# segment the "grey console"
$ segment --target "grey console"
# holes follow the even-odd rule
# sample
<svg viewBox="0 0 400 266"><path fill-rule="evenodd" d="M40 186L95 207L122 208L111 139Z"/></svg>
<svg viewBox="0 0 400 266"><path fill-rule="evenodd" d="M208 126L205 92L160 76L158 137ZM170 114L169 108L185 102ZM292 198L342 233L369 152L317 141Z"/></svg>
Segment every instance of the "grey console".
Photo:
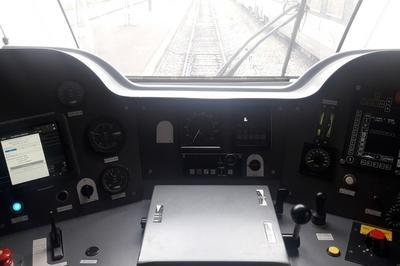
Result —
<svg viewBox="0 0 400 266"><path fill-rule="evenodd" d="M139 258L138 265L197 265L223 265L231 263L238 265L256 265L260 263L264 265L289 265L288 259L269 190L267 186L155 186L148 216Z"/></svg>
<svg viewBox="0 0 400 266"><path fill-rule="evenodd" d="M142 201L133 204L61 222L57 225L63 230L65 258L61 261L55 262L50 260L50 253L46 254L46 261L51 265L62 263L62 265L91 265L108 266L112 265L127 266L132 266L136 265L143 236L143 231L140 226L141 218L147 216L149 209L150 201ZM288 251L290 265L301 266L314 266L324 265L328 266L347 265L358 265L344 260L353 220L327 214L327 225L320 227L311 223L304 225L300 233L301 245L297 251ZM0 246L12 248L13 253L22 256L24 266L42 266L48 264L32 264L38 254L32 255L34 245L43 244L43 239L47 240L50 230L49 225L13 234L0 238ZM279 220L282 233L291 233L294 225L289 215L291 205L285 204L284 213ZM326 253L329 246L337 246L341 252L340 256L334 258ZM97 255L89 257L85 254L86 250L93 246L99 247L99 251Z"/></svg>

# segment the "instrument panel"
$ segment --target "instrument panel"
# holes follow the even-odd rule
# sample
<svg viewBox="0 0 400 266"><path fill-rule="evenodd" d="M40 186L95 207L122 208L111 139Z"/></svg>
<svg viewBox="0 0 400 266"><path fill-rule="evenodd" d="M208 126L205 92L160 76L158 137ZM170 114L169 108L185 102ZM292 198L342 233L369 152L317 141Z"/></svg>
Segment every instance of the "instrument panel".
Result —
<svg viewBox="0 0 400 266"><path fill-rule="evenodd" d="M48 223L48 212L55 211L58 221L150 198L153 186L159 184L262 184L270 186L273 197L278 187L287 187L291 192L288 202L301 202L314 207L314 195L321 191L328 195L327 210L331 213L394 230L400 230L398 201L400 166L400 81L398 74L400 54L396 52L371 55L342 66L315 94L303 98L289 99L187 99L135 98L114 94L97 76L81 63L64 55L45 50L29 51L29 57L21 50L0 51L0 138L2 149L0 156L0 193L3 204L0 208L0 234L6 234Z"/></svg>
<svg viewBox="0 0 400 266"><path fill-rule="evenodd" d="M358 167L392 175L400 175L399 166L400 168L399 131L399 103L396 99L397 95L381 95L376 92L371 92L374 94L359 96L359 103L354 112L354 118L350 133L346 144L347 148L345 152L345 163L350 166Z"/></svg>

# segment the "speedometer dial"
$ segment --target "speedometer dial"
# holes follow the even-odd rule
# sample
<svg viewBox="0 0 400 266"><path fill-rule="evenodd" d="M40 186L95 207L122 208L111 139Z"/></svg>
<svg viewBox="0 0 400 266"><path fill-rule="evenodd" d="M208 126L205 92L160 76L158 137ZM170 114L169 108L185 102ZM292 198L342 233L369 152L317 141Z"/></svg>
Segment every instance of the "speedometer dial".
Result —
<svg viewBox="0 0 400 266"><path fill-rule="evenodd" d="M191 115L185 119L182 127L181 140L181 147L184 148L209 147L210 148L219 148L221 144L221 134L220 123L214 114L209 113L205 112L196 112Z"/></svg>
<svg viewBox="0 0 400 266"><path fill-rule="evenodd" d="M321 148L313 148L307 152L304 158L305 164L309 170L319 173L324 171L329 168L329 167L331 163L331 158L328 152L325 150Z"/></svg>

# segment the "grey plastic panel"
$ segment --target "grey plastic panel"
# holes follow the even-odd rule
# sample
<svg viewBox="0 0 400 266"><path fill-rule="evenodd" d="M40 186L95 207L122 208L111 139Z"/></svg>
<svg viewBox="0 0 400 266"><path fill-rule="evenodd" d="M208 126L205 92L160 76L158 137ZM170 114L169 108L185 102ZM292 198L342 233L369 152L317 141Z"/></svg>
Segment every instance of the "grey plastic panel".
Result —
<svg viewBox="0 0 400 266"><path fill-rule="evenodd" d="M149 265L161 265L168 263L175 265L196 265L207 262L214 266L220 263L235 263L239 265L253 265L259 263L266 265L288 265L288 260L277 220L268 187L264 186L156 186L154 190L143 240L143 244L140 255L138 264Z"/></svg>

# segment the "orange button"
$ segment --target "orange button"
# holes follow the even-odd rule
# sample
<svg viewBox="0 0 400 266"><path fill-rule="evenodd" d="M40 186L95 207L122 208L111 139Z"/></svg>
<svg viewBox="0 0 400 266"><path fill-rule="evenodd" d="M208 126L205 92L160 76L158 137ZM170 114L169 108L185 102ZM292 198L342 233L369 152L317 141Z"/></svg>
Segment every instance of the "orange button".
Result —
<svg viewBox="0 0 400 266"><path fill-rule="evenodd" d="M335 246L331 246L327 248L327 251L328 255L329 255L333 257L339 257L340 255L340 249L337 247Z"/></svg>

